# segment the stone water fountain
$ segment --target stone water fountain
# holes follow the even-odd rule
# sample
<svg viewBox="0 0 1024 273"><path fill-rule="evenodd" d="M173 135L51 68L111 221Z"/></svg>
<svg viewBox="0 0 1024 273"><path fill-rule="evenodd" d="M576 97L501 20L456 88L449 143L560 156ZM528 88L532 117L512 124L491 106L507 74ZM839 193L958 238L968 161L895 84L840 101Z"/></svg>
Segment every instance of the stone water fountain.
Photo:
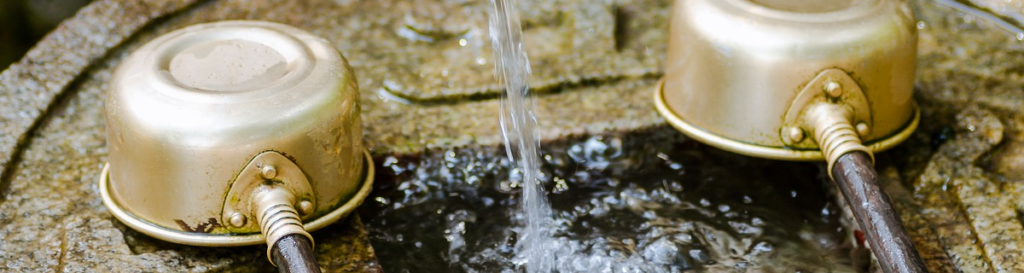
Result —
<svg viewBox="0 0 1024 273"><path fill-rule="evenodd" d="M235 19L265 20L293 25L327 39L346 55L360 81L366 142L381 172L377 189L360 214L313 234L317 242L317 258L327 271L423 271L416 263L469 271L477 268L471 255L456 251L460 236L430 239L460 233L444 225L435 233L388 229L402 224L398 207L412 208L406 217L463 224L463 233L487 216L427 197L399 202L416 196L460 196L457 186L488 182L498 189L479 198L514 206L514 198L494 199L515 190L508 171L480 174L467 171L451 178L468 184L428 183L448 170L488 164L502 165L502 154L491 151L501 142L497 120L500 87L493 79L493 66L487 34L486 1L193 1L124 1L98 0L64 22L18 62L0 74L0 213L0 272L272 271L261 247L229 248L197 248L165 243L130 230L113 219L100 202L95 182L107 157L101 102L113 69L131 51L158 35L196 23ZM1024 48L1019 36L976 14L963 13L943 1L911 0L919 21L918 66L915 97L922 109L921 127L905 144L878 156L878 173L931 272L1012 272L1024 270L1024 231L1020 215L1024 208ZM607 187L590 185L585 181L611 181L645 168L644 158L665 159L667 170L677 165L710 181L694 192L723 198L693 199L699 208L706 200L712 213L739 209L731 203L730 188L715 189L714 172L729 173L753 166L762 169L751 176L718 176L757 180L752 185L774 185L784 179L772 174L778 170L814 175L821 166L802 164L775 165L719 152L674 135L653 109L649 94L662 72L670 0L612 1L523 1L524 30L533 68L532 82L543 140L552 144L546 154L556 199L590 189L619 191L622 200L655 194L612 181ZM696 258L663 258L660 252L644 255L663 241L641 242L610 233L604 240L623 252L616 254L652 262L668 259L667 267L736 270L737 262L728 267ZM851 227L827 193L828 184L809 179L781 191L819 195L814 208L768 204L797 214L832 215L811 227ZM1024 0L963 2L1012 23L1023 22ZM857 253L857 238L842 230L823 240L849 244L843 251ZM444 244L442 254L411 248L418 240L404 236L422 235L424 243ZM576 167L602 170L586 179L572 176ZM847 268L797 268L808 271L843 271ZM645 210L656 211L656 202L639 202ZM819 190L802 191L808 183Z"/></svg>

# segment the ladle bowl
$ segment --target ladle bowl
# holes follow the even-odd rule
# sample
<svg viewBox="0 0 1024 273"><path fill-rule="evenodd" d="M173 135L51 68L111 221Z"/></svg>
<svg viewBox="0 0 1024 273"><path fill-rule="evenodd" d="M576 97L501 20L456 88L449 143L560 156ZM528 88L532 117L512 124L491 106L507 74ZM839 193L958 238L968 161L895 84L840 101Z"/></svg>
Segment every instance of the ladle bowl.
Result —
<svg viewBox="0 0 1024 273"><path fill-rule="evenodd" d="M881 186L873 166L874 153L890 148L906 139L918 125L919 113L912 96L916 61L916 24L907 2L896 0L677 0L674 4L665 74L654 95L656 108L673 127L698 140L721 149L751 156L787 160L826 160L828 173L847 202L883 272L926 272L923 262Z"/></svg>
<svg viewBox="0 0 1024 273"><path fill-rule="evenodd" d="M823 92L829 83L837 83L840 90L849 94L840 94L853 104L854 116L851 125L855 126L865 146L873 152L887 149L907 138L917 125L917 109L912 99L916 59L916 24L909 6L902 1L874 0L809 0L795 1L773 0L687 0L674 3L664 80L655 93L657 109L671 125L692 137L719 148L751 156L789 160L821 160L826 158L813 138L812 124L806 124L798 118L804 105Z"/></svg>
<svg viewBox="0 0 1024 273"><path fill-rule="evenodd" d="M260 244L266 240L260 229L278 228L267 221L259 198L280 197L279 201L292 205L306 231L321 228L343 217L360 204L370 190L373 176L372 162L363 148L358 89L353 72L342 55L327 42L303 30L276 23L248 21L227 21L192 26L163 35L149 42L129 55L117 69L107 91L105 105L110 156L100 183L103 200L116 218L142 233L170 242L203 246L230 246ZM261 196L262 188L281 187L291 194Z"/></svg>

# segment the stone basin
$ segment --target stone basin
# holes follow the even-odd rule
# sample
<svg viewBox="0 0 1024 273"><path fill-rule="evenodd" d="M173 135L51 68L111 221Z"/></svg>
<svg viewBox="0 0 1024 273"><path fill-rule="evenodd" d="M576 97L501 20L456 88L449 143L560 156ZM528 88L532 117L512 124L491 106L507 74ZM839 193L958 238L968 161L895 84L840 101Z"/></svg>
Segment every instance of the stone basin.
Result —
<svg viewBox="0 0 1024 273"><path fill-rule="evenodd" d="M501 144L497 120L500 90L494 78L486 21L487 1L310 0L298 1L97 0L57 27L19 62L0 73L0 227L0 272L149 272L272 271L261 247L229 248L196 248L161 242L128 229L112 218L99 201L96 182L107 155L101 101L113 68L133 49L161 34L193 24L232 19L252 19L279 22L305 29L328 40L344 53L358 75L362 96L364 140L380 166L390 157L407 157L442 152L455 147L493 147ZM921 127L908 142L878 156L885 186L931 272L1024 272L1024 228L1021 223L1024 199L1024 42L995 23L954 9L945 1L911 0L919 21L919 58L915 97L922 109ZM527 47L533 66L532 88L538 94L537 107L543 142L614 133L646 134L669 129L653 109L650 98L664 59L669 0L605 1L570 0L522 2ZM361 219L357 215L315 234L320 264L330 272L382 271ZM966 3L1014 24L1024 17L1024 1L980 0Z"/></svg>

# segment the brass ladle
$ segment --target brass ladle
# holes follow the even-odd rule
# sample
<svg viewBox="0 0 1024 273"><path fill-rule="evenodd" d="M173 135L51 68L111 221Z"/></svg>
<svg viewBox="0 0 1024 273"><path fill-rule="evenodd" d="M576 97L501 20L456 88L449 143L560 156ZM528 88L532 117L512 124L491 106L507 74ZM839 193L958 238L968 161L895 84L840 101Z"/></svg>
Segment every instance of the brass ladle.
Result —
<svg viewBox="0 0 1024 273"><path fill-rule="evenodd" d="M350 67L340 53L324 40L297 28L275 23L252 21L227 21L186 27L163 35L138 48L119 65L107 90L105 104L110 156L99 183L103 202L115 217L128 226L147 235L170 242L200 246L231 246L268 244L267 258L283 272L320 272L311 252L314 238L307 232L322 228L344 217L363 201L372 187L373 163L363 146L358 87Z"/></svg>
<svg viewBox="0 0 1024 273"><path fill-rule="evenodd" d="M657 109L671 125L694 139L722 149L746 155L774 159L809 161L826 160L828 172L844 195L866 236L870 248L884 272L926 272L922 262L888 197L881 189L873 165L873 153L890 148L909 137L918 124L919 114L912 97L915 70L917 30L909 4L898 0L677 0L674 5L664 78L653 96Z"/></svg>

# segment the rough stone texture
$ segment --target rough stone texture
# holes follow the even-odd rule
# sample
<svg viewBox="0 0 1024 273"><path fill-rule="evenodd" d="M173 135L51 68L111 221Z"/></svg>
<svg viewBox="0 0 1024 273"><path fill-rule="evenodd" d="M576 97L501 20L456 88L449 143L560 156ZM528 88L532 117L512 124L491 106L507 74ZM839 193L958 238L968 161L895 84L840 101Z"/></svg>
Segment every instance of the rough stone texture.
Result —
<svg viewBox="0 0 1024 273"><path fill-rule="evenodd" d="M660 75L660 63L665 54L667 29L666 25L670 1L656 0L634 1L611 1L546 0L542 1L522 1L521 6L526 50L530 55L534 73L530 80L532 91L540 93L557 92L568 86L576 86L586 83L594 85L613 80ZM486 16L492 7L488 1L427 1L414 4L398 2L392 4L368 3L352 8L365 10L377 5L388 5L397 16L376 30L383 32L373 37L371 47L350 51L353 55L362 54L384 57L369 61L380 64L371 67L400 67L407 68L378 74L384 91L415 102L434 102L466 98L497 98L503 90L492 76L493 62ZM398 45L400 49L377 46L372 44ZM363 19L350 17L355 23Z"/></svg>
<svg viewBox="0 0 1024 273"><path fill-rule="evenodd" d="M980 167L973 165L976 160L1001 140L1003 132L1002 123L991 112L971 106L956 116L955 128L961 133L939 148L926 165L922 173L911 181L914 191L923 207L921 213L935 229L939 239L946 248L948 254L956 268L966 272L980 272L993 270L999 272L1016 272L1024 269L1021 262L1022 252L1018 245L1024 242L1024 231L1011 201L1014 196L999 193L1000 183L989 178Z"/></svg>
<svg viewBox="0 0 1024 273"><path fill-rule="evenodd" d="M289 1L285 2L228 0L211 3L184 13L146 33L139 40L192 24L229 19L255 19L284 23L305 29L332 42L346 57L356 72L361 90L366 142L374 154L419 152L424 149L475 144L496 146L500 141L497 118L499 109L488 35L485 30L475 25L464 37L467 46L460 46L458 39L452 38L429 42L403 34L410 26L445 33L446 29L465 29L483 19L487 1ZM542 131L542 139L551 140L567 136L617 130L633 130L662 124L662 119L652 109L651 97L666 44L664 34L669 0L606 2L582 5L590 1L565 1L552 4L545 0L532 0L521 3L527 14L523 15L528 39L536 32L537 39L525 43L544 47L549 36L589 46L589 37L564 37L558 33L584 32L611 38L615 26L609 22L595 23L605 17L581 17L572 14L594 12L604 14L611 18L619 14L621 28L634 27L643 31L633 35L621 35L621 52L604 62L599 60L584 61L554 53L572 53L574 49L567 46L545 49L548 54L532 54L534 87L541 87L546 94L537 100L536 109L541 127L550 129ZM428 20L424 12L446 10L455 16ZM484 60L484 65L460 63L464 58ZM606 47L594 46L614 51L615 45L603 43ZM552 27L556 18L567 26ZM619 63L631 63L636 69L619 69L628 65Z"/></svg>
<svg viewBox="0 0 1024 273"><path fill-rule="evenodd" d="M61 24L27 53L23 60L10 66L0 74L0 110L0 121L4 134L0 134L0 166L5 166L0 175L3 179L11 175L7 171L32 129L61 94L91 65L105 56L113 48L133 35L153 19L181 9L195 2L195 0L173 0L119 1L107 0L94 3L82 9L76 16Z"/></svg>
<svg viewBox="0 0 1024 273"><path fill-rule="evenodd" d="M917 98L922 107L922 126L911 140L891 153L900 166L902 179L913 197L911 201L920 208L911 211L901 210L902 214L919 214L924 221L904 221L910 230L932 231L956 272L1018 272L1024 270L1024 231L1019 216L1021 196L1017 189L1022 180L1013 177L1024 171L1020 166L1019 137L1018 129L1024 109L1024 96L1021 64L1024 59L1024 49L1014 33L1006 32L998 24L955 11L934 1L918 1L916 9L920 30ZM995 1L972 1L977 6L1000 4ZM931 268L939 272L954 271L944 266ZM1021 1L1008 1L1008 5L1020 5Z"/></svg>
<svg viewBox="0 0 1024 273"><path fill-rule="evenodd" d="M0 74L0 194L0 271L38 272L271 271L260 247L234 248L196 248L165 243L139 234L114 221L100 203L95 183L106 156L101 101L111 70L128 52L160 34L195 23L232 19L256 19L280 22L306 29L331 41L345 54L360 78L366 141L375 155L422 152L427 149L476 144L499 144L497 88L492 82L488 39L483 24L486 1L349 1L211 1L193 5L191 1L150 1L97 1L57 28L21 61ZM1024 153L1024 44L1000 27L929 0L914 1L920 28L917 98L922 108L922 128L906 144L885 155L892 163L880 163L885 186L932 272L1011 272L1024 270L1024 235L1018 211L1024 210ZM544 140L613 130L628 131L664 125L649 103L664 52L669 0L625 1L524 1L526 32L534 70L533 85L544 94L536 100ZM314 233L320 263L330 271L379 271L358 217ZM1007 8L1005 17L1023 12ZM1006 1L978 0L976 5ZM170 14L165 21L153 19Z"/></svg>

